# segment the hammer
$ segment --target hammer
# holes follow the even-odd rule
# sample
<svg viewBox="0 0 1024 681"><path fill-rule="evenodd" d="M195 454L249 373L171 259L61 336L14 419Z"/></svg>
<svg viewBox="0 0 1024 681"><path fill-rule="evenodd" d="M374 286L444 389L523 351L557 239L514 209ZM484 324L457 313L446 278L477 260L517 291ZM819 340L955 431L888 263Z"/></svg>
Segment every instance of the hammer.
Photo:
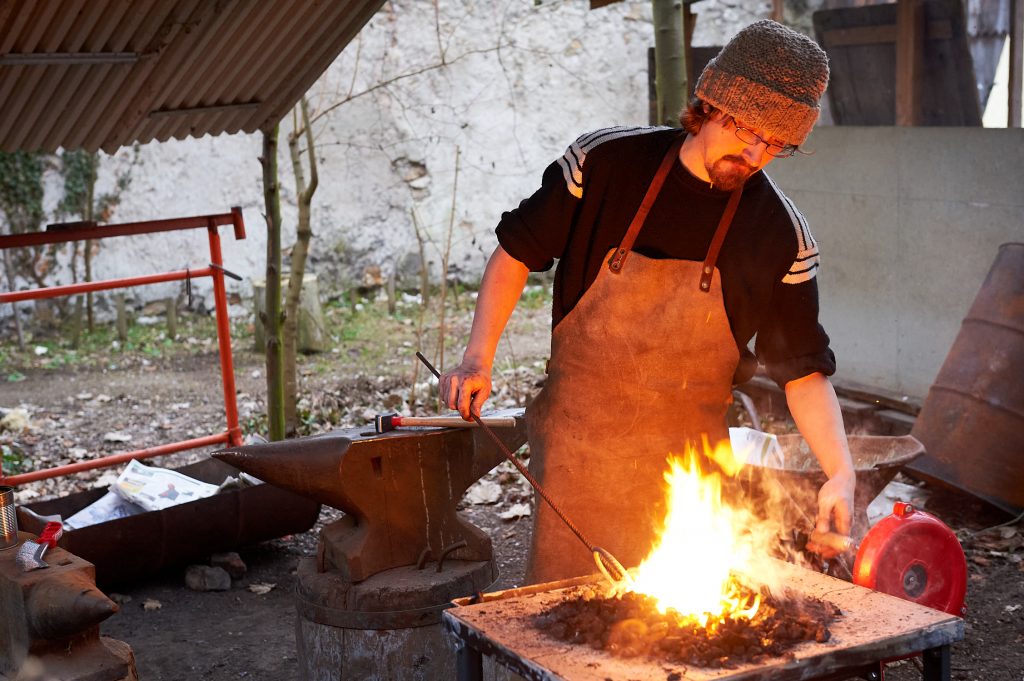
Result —
<svg viewBox="0 0 1024 681"><path fill-rule="evenodd" d="M478 427L478 422L469 422L457 416L419 417L401 416L396 413L379 415L375 416L375 429L377 433L385 433L400 427ZM492 427L515 427L516 423L515 417L483 417L479 420Z"/></svg>

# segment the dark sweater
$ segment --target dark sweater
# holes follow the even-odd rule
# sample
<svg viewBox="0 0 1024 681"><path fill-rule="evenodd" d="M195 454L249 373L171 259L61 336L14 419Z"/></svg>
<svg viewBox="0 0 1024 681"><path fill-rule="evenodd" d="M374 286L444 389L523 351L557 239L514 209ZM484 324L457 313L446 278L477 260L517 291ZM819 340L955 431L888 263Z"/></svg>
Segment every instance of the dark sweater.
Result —
<svg viewBox="0 0 1024 681"><path fill-rule="evenodd" d="M545 170L541 188L512 211L504 213L496 231L502 248L533 271L548 270L557 258L553 303L553 325L557 325L582 297L605 262L608 251L619 244L663 156L679 132L668 128L610 128L583 135L556 161ZM779 386L817 371L831 376L836 369L827 334L818 322L817 247L802 215L762 170L746 181L742 198L718 259L726 311L741 357L734 381L741 384L752 376L759 360ZM673 167L632 249L648 257L703 261L729 196L692 176L678 161ZM747 346L756 333L755 356ZM680 286L696 286L696 282L680 282ZM622 276L629 276L628 258Z"/></svg>

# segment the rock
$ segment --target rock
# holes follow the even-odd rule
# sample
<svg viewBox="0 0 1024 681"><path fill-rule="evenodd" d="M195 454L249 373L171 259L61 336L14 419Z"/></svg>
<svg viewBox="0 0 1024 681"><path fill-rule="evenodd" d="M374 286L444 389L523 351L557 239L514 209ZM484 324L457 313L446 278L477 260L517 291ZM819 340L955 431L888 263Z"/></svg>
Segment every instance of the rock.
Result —
<svg viewBox="0 0 1024 681"><path fill-rule="evenodd" d="M132 441L132 436L127 433L119 431L112 431L104 434L103 438L104 442L125 443Z"/></svg>
<svg viewBox="0 0 1024 681"><path fill-rule="evenodd" d="M227 552L222 553L213 554L210 559L211 566L221 568L227 572L231 579L240 579L246 574L247 566L237 552Z"/></svg>
<svg viewBox="0 0 1024 681"><path fill-rule="evenodd" d="M522 503L513 504L508 510L498 514L497 516L503 520L514 520L522 517L526 517L530 516L532 512L529 504Z"/></svg>
<svg viewBox="0 0 1024 681"><path fill-rule="evenodd" d="M7 431L15 433L19 433L27 429L30 424L29 417L27 411L18 407L7 412L0 421L0 431Z"/></svg>
<svg viewBox="0 0 1024 681"><path fill-rule="evenodd" d="M469 503L475 505L491 504L495 503L501 498L502 492L502 488L498 483L491 480L482 479L469 488L464 498Z"/></svg>
<svg viewBox="0 0 1024 681"><path fill-rule="evenodd" d="M248 589L249 591L258 595L263 595L268 593L276 587L276 583L254 583L249 585Z"/></svg>
<svg viewBox="0 0 1024 681"><path fill-rule="evenodd" d="M186 586L195 591L218 591L229 590L231 586L231 578L227 571L220 567L200 565L192 565L187 568L185 578Z"/></svg>

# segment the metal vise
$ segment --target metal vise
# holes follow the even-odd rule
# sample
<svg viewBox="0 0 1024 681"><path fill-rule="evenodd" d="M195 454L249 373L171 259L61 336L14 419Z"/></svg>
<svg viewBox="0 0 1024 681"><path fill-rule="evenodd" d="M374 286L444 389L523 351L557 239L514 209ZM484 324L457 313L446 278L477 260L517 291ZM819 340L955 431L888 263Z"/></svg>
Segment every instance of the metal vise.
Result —
<svg viewBox="0 0 1024 681"><path fill-rule="evenodd" d="M264 481L341 510L347 515L324 528L318 551L317 572L338 571L344 581L354 583L391 568L416 564L428 555L437 561L443 557L471 561L489 561L492 556L491 540L485 533L458 517L456 507L468 487L505 458L485 433L476 428L417 428L379 434L370 429L342 429L313 437L232 448L216 452L213 456ZM516 426L494 431L513 452L527 440L523 410L515 410Z"/></svg>
<svg viewBox="0 0 1024 681"><path fill-rule="evenodd" d="M0 678L28 678L89 679L93 681L133 681L137 679L133 653L127 644L99 635L99 623L117 611L119 607L96 588L94 565L56 546L46 553L47 568L25 571L15 562L15 549L0 552ZM35 536L21 531L19 541L31 541Z"/></svg>

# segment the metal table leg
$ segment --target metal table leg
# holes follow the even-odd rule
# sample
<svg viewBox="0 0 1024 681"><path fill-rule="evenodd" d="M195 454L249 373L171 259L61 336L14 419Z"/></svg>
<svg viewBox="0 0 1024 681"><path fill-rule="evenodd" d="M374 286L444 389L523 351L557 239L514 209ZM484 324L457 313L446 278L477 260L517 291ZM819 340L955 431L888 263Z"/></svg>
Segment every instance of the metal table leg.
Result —
<svg viewBox="0 0 1024 681"><path fill-rule="evenodd" d="M483 681L482 659L482 655L480 651L463 642L457 650L456 669L458 681Z"/></svg>
<svg viewBox="0 0 1024 681"><path fill-rule="evenodd" d="M949 681L951 677L951 650L949 645L945 645L928 649L922 652L923 664L923 677L924 681Z"/></svg>

